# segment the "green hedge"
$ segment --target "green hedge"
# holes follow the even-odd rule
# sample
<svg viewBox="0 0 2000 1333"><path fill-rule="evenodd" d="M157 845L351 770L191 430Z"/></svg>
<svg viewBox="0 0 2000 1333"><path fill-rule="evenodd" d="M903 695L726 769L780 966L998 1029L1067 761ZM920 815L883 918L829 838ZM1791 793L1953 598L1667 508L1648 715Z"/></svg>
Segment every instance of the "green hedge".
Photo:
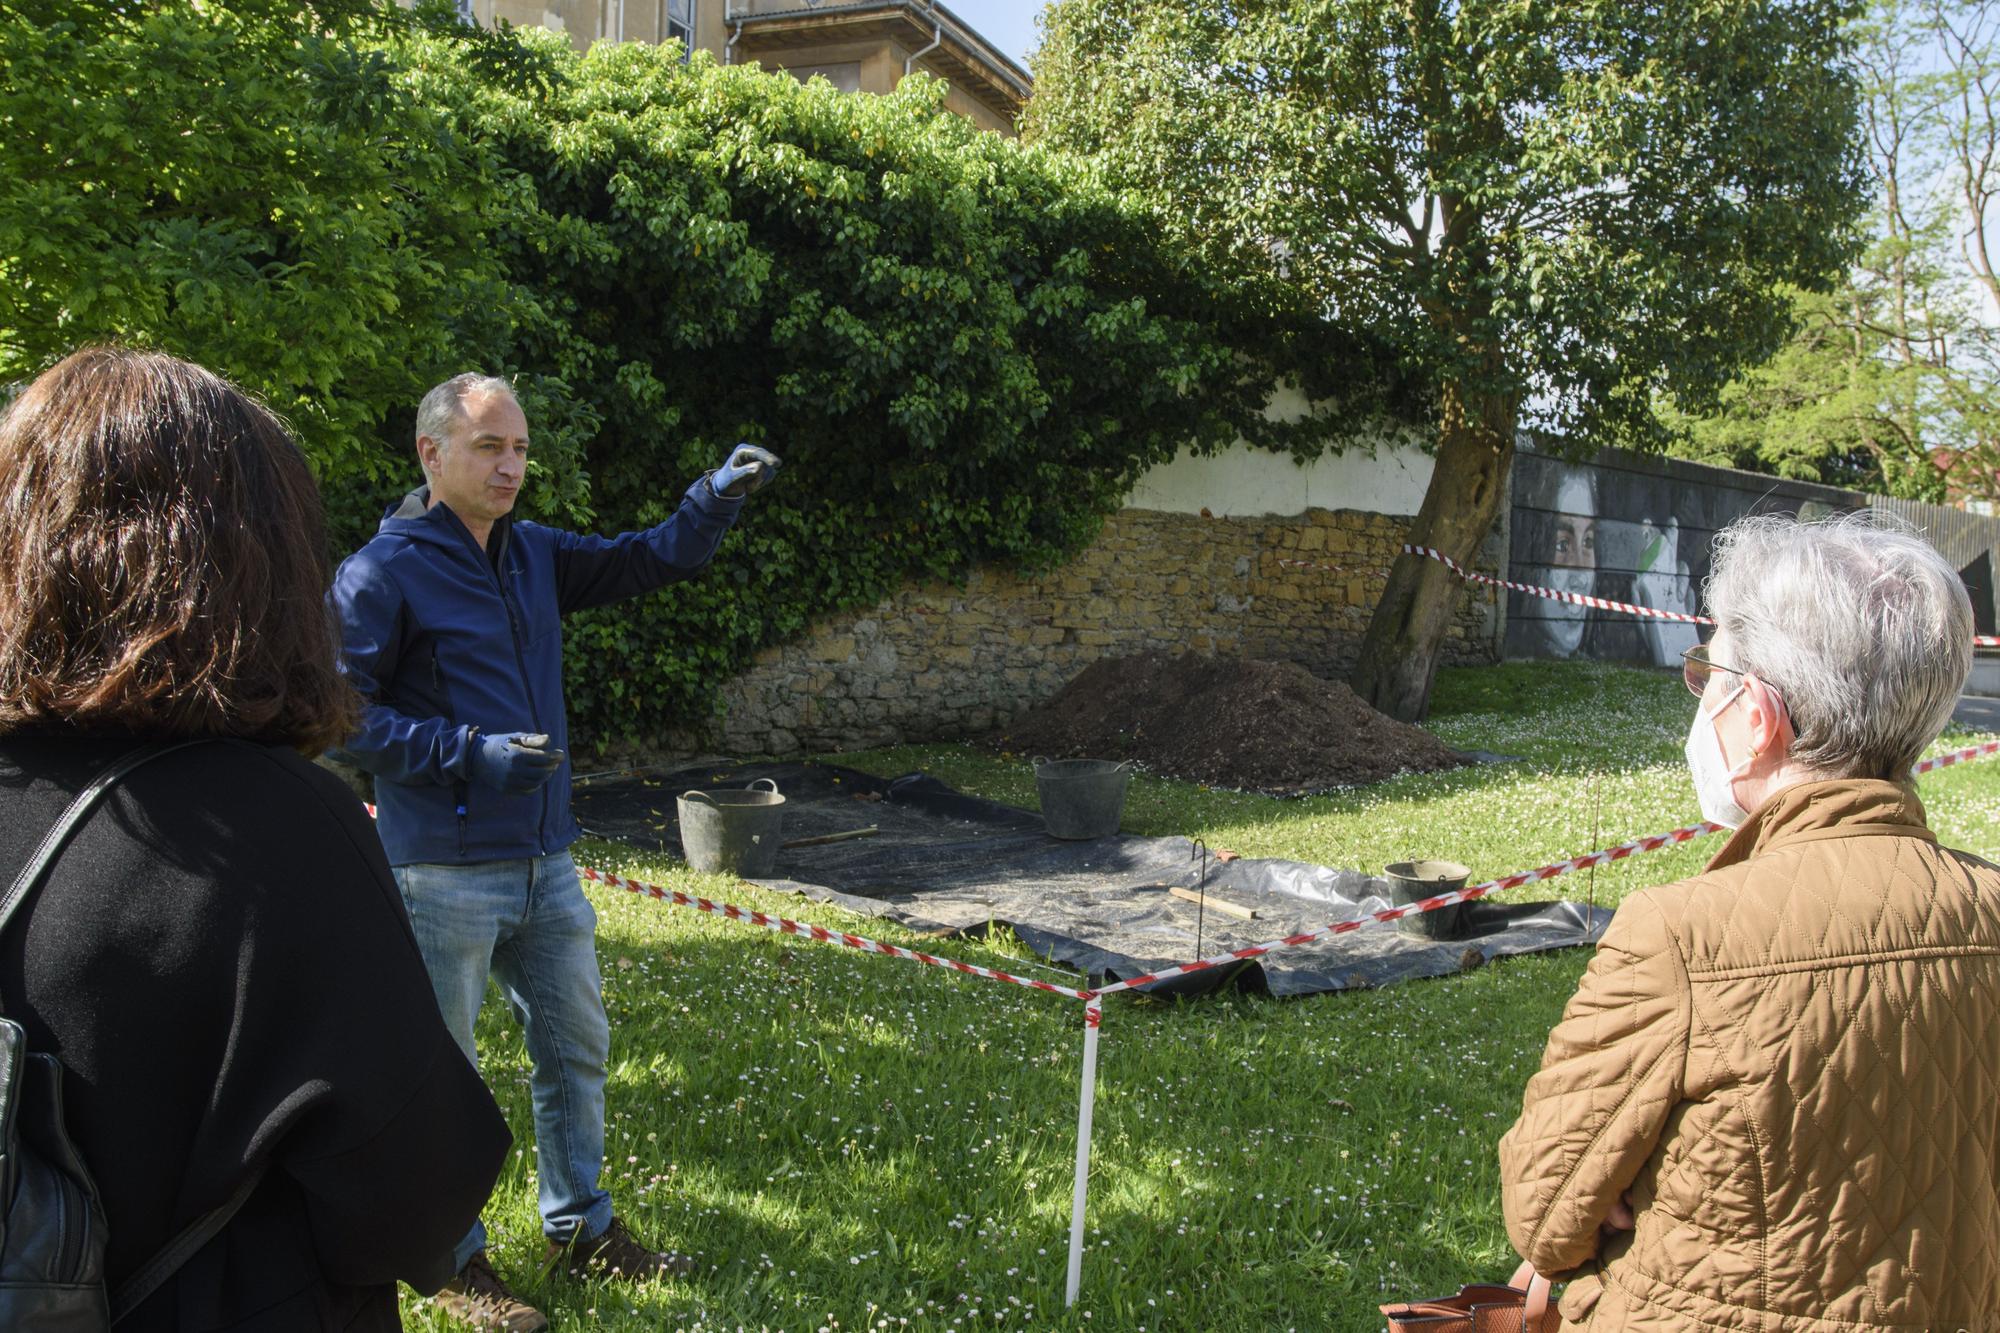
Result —
<svg viewBox="0 0 2000 1333"><path fill-rule="evenodd" d="M1045 569L1087 542L1139 472L1186 444L1213 449L1242 432L1306 455L1381 399L1388 376L1366 344L1219 275L1196 272L1133 201L1106 188L1090 164L982 133L941 109L941 85L913 78L891 97L850 96L660 48L601 45L582 58L554 33L475 30L361 3L318 9L304 39L296 3L239 0L227 7L11 6L1 21L0 378L21 379L81 341L116 338L159 345L228 372L289 415L320 471L343 550L365 538L386 502L418 478L408 442L414 402L428 384L467 367L515 375L536 441L530 515L604 531L656 522L739 439L765 444L787 460L780 482L758 497L703 579L570 623L568 685L573 721L586 736L645 739L706 716L715 683L827 612L875 600L913 574L954 578L982 561ZM1290 431L1260 421L1267 385L1283 373L1347 404L1343 414Z"/></svg>

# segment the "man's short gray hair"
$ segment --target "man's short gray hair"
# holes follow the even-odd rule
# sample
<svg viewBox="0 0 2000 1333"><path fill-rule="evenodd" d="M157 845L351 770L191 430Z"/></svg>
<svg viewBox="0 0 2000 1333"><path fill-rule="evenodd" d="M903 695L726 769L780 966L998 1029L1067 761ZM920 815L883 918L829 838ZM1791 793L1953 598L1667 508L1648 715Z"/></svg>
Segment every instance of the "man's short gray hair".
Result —
<svg viewBox="0 0 2000 1333"><path fill-rule="evenodd" d="M428 391L420 402L416 417L415 432L417 437L429 436L444 446L449 442L451 427L464 417L463 401L467 396L497 393L515 398L513 386L504 378L465 372L447 380Z"/></svg>
<svg viewBox="0 0 2000 1333"><path fill-rule="evenodd" d="M1905 778L1923 750L1944 729L1971 667L1973 625L1970 598L1955 569L1923 538L1865 512L1808 524L1783 515L1743 519L1719 534L1705 590L1710 612L1728 638L1728 666L1756 675L1779 692L1797 735L1790 754L1800 764L1830 777Z"/></svg>

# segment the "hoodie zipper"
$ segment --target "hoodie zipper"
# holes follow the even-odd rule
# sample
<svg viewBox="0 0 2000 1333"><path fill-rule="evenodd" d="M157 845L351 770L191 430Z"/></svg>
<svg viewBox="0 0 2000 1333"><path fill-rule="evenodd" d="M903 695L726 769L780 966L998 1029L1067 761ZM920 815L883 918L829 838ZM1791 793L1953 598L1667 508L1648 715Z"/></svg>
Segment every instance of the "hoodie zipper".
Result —
<svg viewBox="0 0 2000 1333"><path fill-rule="evenodd" d="M499 595L508 617L510 633L521 683L529 708L531 723L538 733L543 730L528 668L522 638L521 617L501 571L454 513L450 520L456 523L463 540ZM461 782L456 789L456 810L461 858L466 854L467 786ZM543 784L541 810L537 830L537 846L546 855L549 806L548 784ZM433 667L434 674L438 669L435 657ZM508 537L511 546L511 522Z"/></svg>
<svg viewBox="0 0 2000 1333"><path fill-rule="evenodd" d="M502 600L507 609L511 633L524 690L530 706L530 714L537 732L543 730L535 700L522 641L521 620L515 600L506 587L504 579L500 579ZM543 854L547 853L547 830L549 811L549 781L541 785L541 808L537 830L537 843Z"/></svg>
<svg viewBox="0 0 2000 1333"><path fill-rule="evenodd" d="M481 561L501 598L508 617L510 633L524 694L529 705L531 721L537 732L543 731L526 658L522 632L522 617L500 565L504 564L506 552L499 563L486 558L486 552L480 550ZM541 790L541 809L537 829L537 845L544 855L547 849L546 831L549 811L548 783L544 783ZM510 547L512 538L510 522L508 540Z"/></svg>
<svg viewBox="0 0 2000 1333"><path fill-rule="evenodd" d="M464 860L467 853L467 828L469 783L462 780L453 784L459 859ZM444 687L439 647L433 642L430 655L430 666L434 691L441 707L449 714L449 698ZM468 730L468 744L476 744L478 730L476 726Z"/></svg>

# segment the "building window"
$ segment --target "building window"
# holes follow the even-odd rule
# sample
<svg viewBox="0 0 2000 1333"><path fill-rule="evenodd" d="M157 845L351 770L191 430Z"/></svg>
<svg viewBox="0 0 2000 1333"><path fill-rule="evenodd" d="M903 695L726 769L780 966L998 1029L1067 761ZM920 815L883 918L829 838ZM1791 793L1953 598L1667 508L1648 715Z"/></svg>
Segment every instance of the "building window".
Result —
<svg viewBox="0 0 2000 1333"><path fill-rule="evenodd" d="M815 77L823 77L838 91L846 93L860 92L860 62L848 62L839 64L786 67L786 72L803 84Z"/></svg>
<svg viewBox="0 0 2000 1333"><path fill-rule="evenodd" d="M460 21L469 25L477 23L477 18L474 10L475 0L455 0L455 6L456 14Z"/></svg>
<svg viewBox="0 0 2000 1333"><path fill-rule="evenodd" d="M661 0L661 40L677 39L683 44L683 60L687 58L694 48L694 16L695 0Z"/></svg>

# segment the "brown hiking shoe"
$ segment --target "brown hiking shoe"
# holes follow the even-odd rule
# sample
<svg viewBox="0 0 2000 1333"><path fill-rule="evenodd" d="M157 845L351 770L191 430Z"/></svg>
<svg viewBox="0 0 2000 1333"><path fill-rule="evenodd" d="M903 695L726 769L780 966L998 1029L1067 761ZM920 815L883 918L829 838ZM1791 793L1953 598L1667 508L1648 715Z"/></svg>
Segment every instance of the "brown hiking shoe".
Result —
<svg viewBox="0 0 2000 1333"><path fill-rule="evenodd" d="M549 1328L549 1321L543 1314L514 1295L491 1268L485 1250L473 1254L463 1269L435 1295L435 1302L450 1316L474 1328L509 1333L541 1333Z"/></svg>
<svg viewBox="0 0 2000 1333"><path fill-rule="evenodd" d="M693 1256L672 1252L655 1251L640 1243L628 1230L622 1220L614 1216L606 1230L596 1237L565 1243L550 1240L544 1267L559 1267L576 1278L611 1277L629 1281L641 1281L672 1275L684 1275L694 1271L699 1265Z"/></svg>

